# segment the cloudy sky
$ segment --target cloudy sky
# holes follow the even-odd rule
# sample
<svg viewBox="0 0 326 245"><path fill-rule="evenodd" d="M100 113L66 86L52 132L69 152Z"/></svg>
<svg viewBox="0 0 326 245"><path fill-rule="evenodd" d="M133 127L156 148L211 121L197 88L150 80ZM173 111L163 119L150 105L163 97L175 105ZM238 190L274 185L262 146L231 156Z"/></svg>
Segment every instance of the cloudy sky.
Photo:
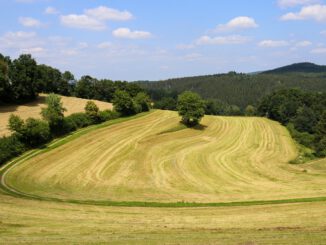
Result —
<svg viewBox="0 0 326 245"><path fill-rule="evenodd" d="M0 0L1 11L0 40L0 53L16 58L21 53L31 53L38 63L44 63L58 68L63 71L68 69L78 77L86 74L100 78L108 78L116 80L152 80L195 75L212 74L231 71L248 72L264 70L296 62L310 61L320 64L326 64L326 0L320 0L189 0L80 0L76 1L58 0Z"/></svg>

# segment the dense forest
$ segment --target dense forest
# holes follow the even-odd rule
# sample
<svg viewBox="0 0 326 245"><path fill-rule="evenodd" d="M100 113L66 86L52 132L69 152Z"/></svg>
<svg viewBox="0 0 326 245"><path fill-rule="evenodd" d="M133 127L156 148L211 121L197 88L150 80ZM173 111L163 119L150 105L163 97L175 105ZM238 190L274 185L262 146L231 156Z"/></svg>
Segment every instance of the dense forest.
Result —
<svg viewBox="0 0 326 245"><path fill-rule="evenodd" d="M224 104L235 108L237 112L240 108L243 112L248 105L257 106L260 99L274 91L289 88L299 88L305 91L326 91L326 73L308 73L298 72L278 73L280 72L272 73L247 74L231 72L230 73L204 76L189 77L153 82L145 81L137 82L141 87L147 90L151 97L156 103L158 108L169 109L173 108L173 103L178 94L186 90L192 91L201 95L202 97L211 101L218 105ZM286 68L291 71L291 67L297 71L298 67L296 64ZM316 69L318 69L322 66L317 66Z"/></svg>
<svg viewBox="0 0 326 245"><path fill-rule="evenodd" d="M0 104L16 103L22 103L33 100L37 97L38 93L53 93L89 99L94 99L111 102L113 99L115 92L119 90L125 91L133 97L144 90L137 85L138 84L119 81L113 81L106 79L99 80L87 75L76 81L74 76L70 71L61 72L57 69L47 65L39 64L28 54L20 55L19 58L12 60L10 57L0 54Z"/></svg>

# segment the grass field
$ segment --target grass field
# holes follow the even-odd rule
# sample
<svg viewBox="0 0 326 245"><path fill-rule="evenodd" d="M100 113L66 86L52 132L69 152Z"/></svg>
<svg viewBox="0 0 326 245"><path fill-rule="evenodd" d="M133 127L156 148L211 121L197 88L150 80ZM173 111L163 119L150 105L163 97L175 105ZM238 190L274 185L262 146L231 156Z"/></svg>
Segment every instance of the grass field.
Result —
<svg viewBox="0 0 326 245"><path fill-rule="evenodd" d="M20 105L0 106L0 136L9 135L10 133L7 127L9 118L12 113L18 115L24 119L26 119L29 117L40 118L41 108L45 107L45 102L46 94L41 94L36 101L31 102L26 104ZM67 110L64 115L69 115L76 112L83 112L86 102L89 100L73 97L60 96L64 106ZM112 104L100 101L93 100L101 110L112 109Z"/></svg>
<svg viewBox="0 0 326 245"><path fill-rule="evenodd" d="M179 118L175 112L155 111L131 119L121 119L106 125L91 127L50 145L48 149L37 150L2 168L0 175L3 194L0 193L0 244L24 242L32 244L45 243L79 243L148 244L304 244L325 244L326 220L326 159L305 164L295 165L287 163L297 156L297 148L285 128L275 122L262 118L226 117L205 116L200 127L193 129L187 129L178 125ZM283 200L284 204L251 203L256 200L277 203ZM215 203L217 207L195 207L201 204ZM171 208L157 207L149 202L165 205L170 204ZM182 202L194 207L175 208ZM216 204L235 202L226 208ZM136 207L144 202L153 207ZM127 207L113 207L120 204Z"/></svg>

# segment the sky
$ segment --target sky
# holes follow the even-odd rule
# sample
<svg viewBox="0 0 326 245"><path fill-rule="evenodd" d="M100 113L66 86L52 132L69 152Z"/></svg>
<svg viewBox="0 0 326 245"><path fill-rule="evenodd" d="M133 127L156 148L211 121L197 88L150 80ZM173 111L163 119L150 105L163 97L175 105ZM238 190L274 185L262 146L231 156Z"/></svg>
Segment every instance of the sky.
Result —
<svg viewBox="0 0 326 245"><path fill-rule="evenodd" d="M78 0L73 1L63 0L0 0L1 13L0 18L0 53L16 58L21 54L29 53L40 63L56 67L62 71L69 70L78 78L83 75L89 75L98 78L133 81L140 80L157 80L178 77L223 73L231 71L242 72L252 72L265 70L299 62L313 62L319 64L326 64L326 0L188 0Z"/></svg>

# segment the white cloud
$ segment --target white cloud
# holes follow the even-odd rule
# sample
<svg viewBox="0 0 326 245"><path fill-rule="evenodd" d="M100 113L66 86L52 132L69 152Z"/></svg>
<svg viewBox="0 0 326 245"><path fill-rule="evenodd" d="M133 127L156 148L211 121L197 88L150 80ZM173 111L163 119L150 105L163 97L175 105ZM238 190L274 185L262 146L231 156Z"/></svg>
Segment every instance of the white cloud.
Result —
<svg viewBox="0 0 326 245"><path fill-rule="evenodd" d="M289 42L282 40L264 40L259 43L258 44L259 47L272 48L288 46L289 44Z"/></svg>
<svg viewBox="0 0 326 245"><path fill-rule="evenodd" d="M37 46L39 46L43 43L37 39L36 34L35 32L26 32L21 31L17 32L8 32L2 36L0 38L0 47L4 48L5 49L16 49L31 48Z"/></svg>
<svg viewBox="0 0 326 245"><path fill-rule="evenodd" d="M23 48L19 51L22 53L36 55L42 53L44 53L46 50L42 47L34 47L32 48Z"/></svg>
<svg viewBox="0 0 326 245"><path fill-rule="evenodd" d="M106 28L105 24L102 22L98 20L93 18L86 15L79 15L72 14L63 16L60 17L61 23L65 26L75 28L83 29L96 30L102 30Z"/></svg>
<svg viewBox="0 0 326 245"><path fill-rule="evenodd" d="M302 7L300 11L295 13L291 12L286 14L281 17L281 20L287 21L290 20L303 20L312 19L319 22L323 22L326 21L326 5L320 5L316 4L318 5L313 5Z"/></svg>
<svg viewBox="0 0 326 245"><path fill-rule="evenodd" d="M88 43L84 42L80 42L77 44L77 48L80 49L84 49L89 47Z"/></svg>
<svg viewBox="0 0 326 245"><path fill-rule="evenodd" d="M326 36L326 30L322 31L321 30L320 34Z"/></svg>
<svg viewBox="0 0 326 245"><path fill-rule="evenodd" d="M254 19L250 17L244 16L239 16L229 21L228 23L219 25L216 29L218 31L229 31L242 29L257 28L258 26L258 25Z"/></svg>
<svg viewBox="0 0 326 245"><path fill-rule="evenodd" d="M103 42L97 45L97 47L101 49L105 49L113 47L111 46L113 45L109 42Z"/></svg>
<svg viewBox="0 0 326 245"><path fill-rule="evenodd" d="M300 5L307 5L317 3L321 1L319 0L278 0L278 5L283 8L292 7L294 7Z"/></svg>
<svg viewBox="0 0 326 245"><path fill-rule="evenodd" d="M85 14L94 18L101 20L107 20L124 21L129 20L133 17L131 13L127 11L121 11L103 6L99 6L99 7L91 9L87 9L85 12Z"/></svg>
<svg viewBox="0 0 326 245"><path fill-rule="evenodd" d="M42 25L42 23L38 20L33 18L27 17L20 17L19 19L19 23L26 27L41 27Z"/></svg>
<svg viewBox="0 0 326 245"><path fill-rule="evenodd" d="M251 39L245 36L235 35L231 35L233 36L219 36L217 37L203 36L198 39L197 38L196 44L199 45L218 45L237 44L242 44L247 42Z"/></svg>
<svg viewBox="0 0 326 245"><path fill-rule="evenodd" d="M312 45L312 42L305 40L307 41L301 41L296 43L295 46L298 47L306 47Z"/></svg>
<svg viewBox="0 0 326 245"><path fill-rule="evenodd" d="M152 37L152 35L150 32L144 31L131 31L130 29L126 28L118 28L112 32L113 36L117 37L118 38L135 39L146 39Z"/></svg>
<svg viewBox="0 0 326 245"><path fill-rule="evenodd" d="M46 8L44 12L46 14L57 14L60 12L56 9L57 8L51 7L50 6Z"/></svg>
<svg viewBox="0 0 326 245"><path fill-rule="evenodd" d="M311 50L311 53L316 54L326 54L326 48L320 47L322 48L318 48Z"/></svg>

